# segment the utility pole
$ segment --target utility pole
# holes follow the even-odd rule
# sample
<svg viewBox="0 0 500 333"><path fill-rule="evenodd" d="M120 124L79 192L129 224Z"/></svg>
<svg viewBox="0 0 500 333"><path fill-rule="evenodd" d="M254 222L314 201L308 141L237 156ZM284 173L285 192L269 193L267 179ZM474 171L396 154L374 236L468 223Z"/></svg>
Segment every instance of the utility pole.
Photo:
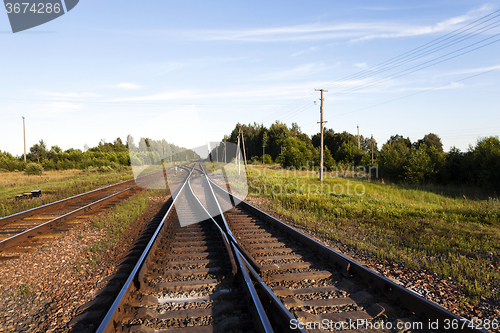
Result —
<svg viewBox="0 0 500 333"><path fill-rule="evenodd" d="M371 135L371 163L373 166L374 160L373 145L373 135Z"/></svg>
<svg viewBox="0 0 500 333"><path fill-rule="evenodd" d="M224 163L227 163L226 147L226 141L224 138Z"/></svg>
<svg viewBox="0 0 500 333"><path fill-rule="evenodd" d="M235 168L238 164L239 166L238 161L240 145L240 131L238 134L238 138L236 151L235 166ZM239 172L240 174L240 171Z"/></svg>
<svg viewBox="0 0 500 333"><path fill-rule="evenodd" d="M24 160L26 163L26 146L25 129L25 118L23 115L22 119L23 117L23 130L24 146Z"/></svg>
<svg viewBox="0 0 500 333"><path fill-rule="evenodd" d="M324 128L323 124L327 122L323 120L323 103L324 99L323 96L323 92L328 92L328 90L322 89L315 89L315 91L319 91L321 92L321 96L320 101L321 101L320 108L320 123L320 130L321 134L320 151L320 180L322 183L323 179L323 158L324 140L323 136L324 132Z"/></svg>
<svg viewBox="0 0 500 333"><path fill-rule="evenodd" d="M240 126L240 131L241 137L243 148L244 163L245 167L245 173L247 169L246 149L244 141L244 137L243 133L242 126Z"/></svg>
<svg viewBox="0 0 500 333"><path fill-rule="evenodd" d="M358 145L358 149L362 149L360 147L360 140L359 129L359 125L357 125L357 137Z"/></svg>

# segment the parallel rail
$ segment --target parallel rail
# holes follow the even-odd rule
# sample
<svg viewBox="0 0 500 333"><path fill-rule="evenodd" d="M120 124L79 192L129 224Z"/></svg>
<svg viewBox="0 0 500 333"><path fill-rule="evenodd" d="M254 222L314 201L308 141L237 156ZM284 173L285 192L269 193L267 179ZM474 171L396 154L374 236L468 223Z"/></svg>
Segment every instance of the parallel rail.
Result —
<svg viewBox="0 0 500 333"><path fill-rule="evenodd" d="M250 219L260 221L276 230L270 237L279 237L285 234L287 239L293 240L309 250L327 259L330 264L338 269L341 274L347 278L354 277L366 283L371 289L376 291L412 313L422 323L427 325L430 321L439 323L439 329L449 331L451 324L456 323L462 332L488 332L476 327L465 319L454 314L434 303L429 301L409 290L365 267L352 259L348 258L275 218L228 192L212 180L208 178L214 190L220 198L230 198L234 202L238 202L236 207L242 214ZM255 256L250 255L247 251L243 251L253 269L261 276L270 267L264 267L255 260ZM303 317L295 319L314 320L318 318L302 312ZM287 240L283 238L282 242L286 244ZM228 224L225 218L224 224ZM284 290L285 294L290 291ZM381 306L379 310L384 311Z"/></svg>
<svg viewBox="0 0 500 333"><path fill-rule="evenodd" d="M445 323L464 323L465 319L460 317L383 277L234 196L210 179L202 165L198 168L193 167L183 183L173 197L173 202L114 303L96 332L166 332L170 330L151 328L144 323L178 328L180 317L192 322L193 326L181 328L183 332L212 332L237 329L264 332L317 332L319 327L303 327L299 323L318 322L328 319L331 323L362 322L376 324L390 319L406 328L408 324L438 322L437 332L449 331ZM213 278L219 271L211 266L212 260L204 259L213 255L200 252L211 249L205 241L218 239L228 258L228 271L224 279L226 289L228 277L236 276L239 283L233 290L245 290L248 310L238 307L238 311L248 311L253 319L252 324L226 319L213 326L213 321L197 327L205 316L220 316L221 306L228 317L233 319L227 298L212 290L207 296L190 298L186 295L179 298L171 298L169 291L177 290L180 294L193 293L195 286L202 288L203 279L196 281L195 274L207 274L205 280L212 276L211 285L218 285ZM196 214L205 216L204 221L195 225L179 227L176 210L188 207ZM228 302L225 307L219 304L219 310L199 309L196 304L201 298L212 302ZM460 331L467 332L487 332L471 325L464 325ZM184 303L186 307L194 309L177 312L169 304ZM165 293L165 298L151 296L152 292ZM373 330L379 332L390 332L394 327ZM210 229L216 230L217 237L205 233ZM427 327L417 327L416 331L432 331ZM162 276L163 282L155 280L155 276ZM169 268L158 266L160 261ZM349 332L341 324L339 329ZM175 200L183 200L182 206ZM190 275L186 279L180 277ZM248 318L247 313L242 316Z"/></svg>
<svg viewBox="0 0 500 333"><path fill-rule="evenodd" d="M83 214L100 207L113 201L120 200L120 198L137 188L136 179L131 179L94 190L48 204L5 217L0 219L0 234L5 235L3 239L0 237L0 253L4 253L8 250L18 246L23 246L27 245L26 241L32 240L36 236L42 236L57 230L62 227L68 222ZM156 180L162 174L157 172L137 178L142 182L150 182ZM11 257L1 257L8 259ZM14 248L13 252L17 252Z"/></svg>
<svg viewBox="0 0 500 333"><path fill-rule="evenodd" d="M231 244L226 235L201 202L199 196L194 194L190 180L194 170L194 166L182 185L173 196L173 202L108 312L96 332L153 332L143 322L162 323L166 321L172 325L180 325L180 320L189 322L208 321L208 325L203 326L207 331L223 331L228 329L247 330L269 333L273 331L260 300L244 265L244 260L239 252L233 253ZM199 223L183 227L179 225L178 215L182 210L184 215L192 214ZM167 309L162 307L165 302L187 303L190 310L175 310L166 305ZM162 294L171 295L175 291L185 296L166 299L152 294ZM198 327L183 327L184 331L200 332ZM241 302L242 292L247 295L248 306ZM223 257L228 259L225 265L221 260L220 253L226 253ZM206 308L198 302L214 302ZM221 313L225 315L219 320L215 319ZM208 291L195 291L206 287ZM218 238L221 243L214 243ZM194 293L199 296L190 297Z"/></svg>

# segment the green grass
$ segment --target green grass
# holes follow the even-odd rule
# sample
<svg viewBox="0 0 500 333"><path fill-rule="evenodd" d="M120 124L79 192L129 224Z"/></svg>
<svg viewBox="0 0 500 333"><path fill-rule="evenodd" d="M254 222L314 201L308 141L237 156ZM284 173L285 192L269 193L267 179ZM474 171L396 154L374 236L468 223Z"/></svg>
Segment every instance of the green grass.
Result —
<svg viewBox="0 0 500 333"><path fill-rule="evenodd" d="M153 196L165 195L165 190L148 190L130 198L111 208L103 215L93 219L93 227L106 230L106 237L100 240L96 241L87 248L87 253L88 261L93 265L99 262L103 254L113 248L118 242L120 238L128 227L142 215L146 210L151 202L150 197Z"/></svg>
<svg viewBox="0 0 500 333"><path fill-rule="evenodd" d="M355 248L375 257L402 264L415 269L425 269L444 277L451 277L460 282L465 293L475 302L481 296L499 299L493 288L500 286L500 272L497 267L500 260L500 203L498 199L485 196L481 199L469 199L463 192L464 188L441 188L434 186L409 187L350 178L326 178L322 185L314 174L305 172L289 173L267 169L265 176L262 170L253 166L249 174L249 195L270 197L272 208L279 213L291 217L299 224L316 230L331 239ZM476 198L482 197L477 193Z"/></svg>
<svg viewBox="0 0 500 333"><path fill-rule="evenodd" d="M27 175L23 172L0 172L0 200L0 217L6 216L52 202L89 191L101 186L106 185L133 178L131 168L124 166L121 170L102 173L91 172L79 170L49 171L45 171L41 176L31 175ZM15 195L30 192L33 190L42 190L42 197L29 200L14 201Z"/></svg>

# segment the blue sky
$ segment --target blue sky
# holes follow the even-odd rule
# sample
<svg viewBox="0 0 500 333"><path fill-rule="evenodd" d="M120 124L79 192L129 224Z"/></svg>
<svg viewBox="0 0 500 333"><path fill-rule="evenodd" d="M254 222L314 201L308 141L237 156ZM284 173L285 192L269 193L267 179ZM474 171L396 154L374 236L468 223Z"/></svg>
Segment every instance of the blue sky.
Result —
<svg viewBox="0 0 500 333"><path fill-rule="evenodd" d="M11 34L6 12L0 17L0 150L22 155L22 116L26 117L27 147L43 139L49 146L58 144L63 149L97 145L102 138L108 142L128 134L166 140L189 148L220 139L231 131L236 123L262 123L267 126L278 120L290 124L295 121L309 136L318 132L319 107L312 103L320 97L315 88L329 89L325 96L325 127L355 133L358 124L362 135L374 135L380 147L391 135L399 134L416 141L432 131L440 136L447 151L452 145L464 150L481 136L500 135L500 69L500 43L496 43L429 67L398 77L387 76L412 67L445 58L447 53L469 46L468 50L499 39L500 28L495 26L453 46L412 60L391 71L377 73L372 69L378 64L431 41L500 9L500 2L485 2L468 0L438 1L273 1L236 2L232 1L110 1L82 0L72 11L53 21L25 32ZM369 70L364 78L340 80L364 70Z"/></svg>

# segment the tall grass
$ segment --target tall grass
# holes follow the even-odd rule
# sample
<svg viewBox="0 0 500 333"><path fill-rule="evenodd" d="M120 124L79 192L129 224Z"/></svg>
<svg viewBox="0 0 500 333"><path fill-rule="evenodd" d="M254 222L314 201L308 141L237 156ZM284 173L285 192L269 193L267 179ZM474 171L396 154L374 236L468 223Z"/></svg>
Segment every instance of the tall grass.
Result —
<svg viewBox="0 0 500 333"><path fill-rule="evenodd" d="M449 187L441 193L434 187L409 187L349 178L326 178L322 185L314 174L304 172L287 174L276 170L266 170L266 175L255 167L249 174L249 189L251 195L270 197L273 210L292 218L299 224L316 230L331 239L345 244L379 258L403 264L414 269L425 269L445 277L452 277L461 283L466 294L476 302L481 296L499 299L494 290L500 285L500 272L497 267L500 260L500 203L498 198L471 199L462 193L463 188L454 189Z"/></svg>
<svg viewBox="0 0 500 333"><path fill-rule="evenodd" d="M52 202L95 189L102 186L133 178L131 168L125 167L118 171L113 170L105 173L97 173L79 170L49 171L45 171L42 176L28 175L22 172L0 172L0 206L0 217L6 216ZM42 190L42 197L29 200L14 201L15 195L30 192L33 190Z"/></svg>
<svg viewBox="0 0 500 333"><path fill-rule="evenodd" d="M167 194L165 190L148 190L128 199L113 207L103 215L93 219L93 226L96 228L106 230L106 236L90 245L87 249L88 257L90 263L95 264L99 261L103 254L115 246L118 242L120 238L131 224L137 220L147 209L152 202L150 196L159 196Z"/></svg>

